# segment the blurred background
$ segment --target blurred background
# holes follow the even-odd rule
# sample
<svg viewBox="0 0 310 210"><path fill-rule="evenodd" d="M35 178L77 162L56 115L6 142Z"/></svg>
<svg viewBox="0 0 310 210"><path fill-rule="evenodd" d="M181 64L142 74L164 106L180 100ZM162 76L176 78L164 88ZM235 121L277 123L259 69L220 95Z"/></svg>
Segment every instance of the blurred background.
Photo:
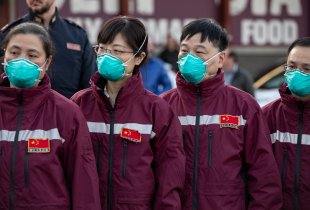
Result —
<svg viewBox="0 0 310 210"><path fill-rule="evenodd" d="M167 46L167 40L174 40L177 49L181 32L183 26L192 20L200 18L209 18L218 22L227 30L230 35L230 49L234 51L238 56L238 64L248 71L254 79L255 97L261 105L263 105L279 96L277 90L284 81L283 70L282 66L286 61L286 53L288 46L296 39L302 37L310 36L309 19L310 0L155 0L55 0L60 16L73 20L87 31L89 39L92 44L96 44L96 39L100 29L105 21L117 15L129 15L139 18L145 25L154 45L154 52L158 57ZM0 0L0 28L4 27L8 23L28 13L27 5L25 0ZM172 65L166 63L168 68L172 68L177 71Z"/></svg>

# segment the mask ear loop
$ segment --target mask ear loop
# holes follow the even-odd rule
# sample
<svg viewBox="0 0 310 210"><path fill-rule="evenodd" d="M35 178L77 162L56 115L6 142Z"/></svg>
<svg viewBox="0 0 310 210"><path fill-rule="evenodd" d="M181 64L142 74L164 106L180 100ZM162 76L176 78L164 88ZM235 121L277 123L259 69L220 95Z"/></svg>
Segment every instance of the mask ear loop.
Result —
<svg viewBox="0 0 310 210"><path fill-rule="evenodd" d="M208 64L208 60L209 61L217 56L221 53L222 53L222 51L218 53L203 63L203 65L207 65ZM202 75L209 76L215 76L218 74L210 74L206 72Z"/></svg>
<svg viewBox="0 0 310 210"><path fill-rule="evenodd" d="M145 34L145 37L142 43L142 44L136 53L130 58L128 58L130 59L121 65L123 66L127 66L126 63L128 63L132 58L133 60L133 56L134 58L138 53L138 51L139 53L144 44L146 40L147 36L147 34ZM133 73L129 74L130 75ZM126 74L125 72L124 74Z"/></svg>
<svg viewBox="0 0 310 210"><path fill-rule="evenodd" d="M48 58L47 58L44 64L36 70L41 71L43 71L42 67L44 67L46 64L48 60ZM35 82L41 82L41 80L37 79L35 79Z"/></svg>

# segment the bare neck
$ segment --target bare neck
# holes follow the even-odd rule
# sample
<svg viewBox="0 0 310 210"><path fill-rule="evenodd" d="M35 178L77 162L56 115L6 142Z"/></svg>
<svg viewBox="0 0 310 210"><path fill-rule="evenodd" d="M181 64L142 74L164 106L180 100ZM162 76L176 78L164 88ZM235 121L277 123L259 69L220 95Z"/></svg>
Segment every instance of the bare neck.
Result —
<svg viewBox="0 0 310 210"><path fill-rule="evenodd" d="M56 11L56 9L55 5L52 5L48 11L46 13L42 14L35 14L40 17L44 20L44 26L47 27L48 27L51 20Z"/></svg>
<svg viewBox="0 0 310 210"><path fill-rule="evenodd" d="M110 97L112 105L114 106L115 105L115 101L118 94L121 88L125 85L127 81L131 76L124 76L121 80L114 82L108 81L106 86L107 92Z"/></svg>

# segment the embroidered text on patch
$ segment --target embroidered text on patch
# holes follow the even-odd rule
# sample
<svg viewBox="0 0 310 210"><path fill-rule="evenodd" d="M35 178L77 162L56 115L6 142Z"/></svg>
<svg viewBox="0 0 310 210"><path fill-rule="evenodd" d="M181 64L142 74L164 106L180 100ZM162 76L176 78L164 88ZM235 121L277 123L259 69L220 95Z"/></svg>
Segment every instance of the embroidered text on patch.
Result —
<svg viewBox="0 0 310 210"><path fill-rule="evenodd" d="M220 128L227 127L236 128L234 129L239 129L239 118L238 116L226 115L220 115Z"/></svg>

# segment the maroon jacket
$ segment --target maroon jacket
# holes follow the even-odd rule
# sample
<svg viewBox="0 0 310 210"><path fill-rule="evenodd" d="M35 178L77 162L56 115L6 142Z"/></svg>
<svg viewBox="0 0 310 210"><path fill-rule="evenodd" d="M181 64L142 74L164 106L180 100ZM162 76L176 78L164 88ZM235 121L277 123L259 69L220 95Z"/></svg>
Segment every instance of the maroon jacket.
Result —
<svg viewBox="0 0 310 210"><path fill-rule="evenodd" d="M181 209L180 195L184 185L185 177L185 155L182 146L182 132L180 123L177 116L166 102L154 94L144 89L140 72L132 76L122 88L119 92L116 100L115 107L113 108L103 90L107 81L97 72L91 77L91 88L80 91L73 96L72 100L78 104L86 117L90 133L97 162L97 168L99 175L101 201L102 209L143 210L152 209L152 205L157 210L172 210ZM120 136L130 137L125 132L129 129L136 130L135 134L141 137L141 143L134 142ZM131 138L137 140L137 136Z"/></svg>
<svg viewBox="0 0 310 210"><path fill-rule="evenodd" d="M261 108L267 119L270 130L271 137L273 145L273 150L274 154L282 180L283 205L283 209L288 210L298 210L296 209L306 210L310 210L310 125L310 101L304 102L300 101L291 95L286 83L285 82L279 90L281 98L274 101Z"/></svg>
<svg viewBox="0 0 310 210"><path fill-rule="evenodd" d="M85 119L78 106L51 89L50 80L46 74L38 87L23 89L8 88L9 82L7 78L3 80L4 73L0 77L0 209L29 210L67 210L71 209L76 210L96 210L100 208L98 180L92 147ZM35 144L42 152L38 153L34 153L28 152L28 142L32 151ZM46 153L42 153L49 147L42 143L41 139L48 139L50 151Z"/></svg>
<svg viewBox="0 0 310 210"><path fill-rule="evenodd" d="M203 82L199 85L186 82L179 72L176 79L178 87L161 95L161 97L171 104L172 108L176 111L183 128L184 146L187 159L186 164L186 179L183 194L181 198L183 209L187 210L198 209L218 209L241 210L247 209L245 202L249 202L248 209L261 209L276 210L280 208L282 203L280 176L276 168L276 163L272 153L271 142L265 119L259 106L252 96L231 86L224 84L224 70L219 70L218 75L214 78Z"/></svg>

